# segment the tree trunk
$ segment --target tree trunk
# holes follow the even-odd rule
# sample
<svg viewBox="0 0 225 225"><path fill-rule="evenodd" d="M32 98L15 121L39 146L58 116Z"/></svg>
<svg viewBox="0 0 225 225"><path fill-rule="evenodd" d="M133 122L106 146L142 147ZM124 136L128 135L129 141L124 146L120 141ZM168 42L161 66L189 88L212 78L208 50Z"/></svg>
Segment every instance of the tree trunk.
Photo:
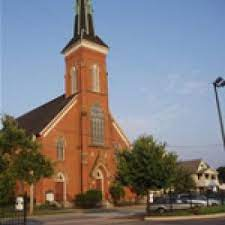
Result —
<svg viewBox="0 0 225 225"><path fill-rule="evenodd" d="M34 205L34 184L31 184L30 187L30 207L29 211L30 215L33 215Z"/></svg>
<svg viewBox="0 0 225 225"><path fill-rule="evenodd" d="M150 192L148 189L147 191L147 204L146 211L147 215L150 215L150 197L149 194L150 196Z"/></svg>

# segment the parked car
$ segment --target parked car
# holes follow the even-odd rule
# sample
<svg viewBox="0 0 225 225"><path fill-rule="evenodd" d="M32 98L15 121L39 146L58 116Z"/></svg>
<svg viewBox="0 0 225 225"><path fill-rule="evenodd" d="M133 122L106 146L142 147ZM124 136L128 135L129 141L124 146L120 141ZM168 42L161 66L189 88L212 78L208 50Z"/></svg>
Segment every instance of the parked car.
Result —
<svg viewBox="0 0 225 225"><path fill-rule="evenodd" d="M192 204L199 204L199 206L217 206L222 204L223 203L219 200L213 197L208 197L208 199L205 195L195 194L192 195L188 194L182 194L178 196L181 201L186 202Z"/></svg>
<svg viewBox="0 0 225 225"><path fill-rule="evenodd" d="M181 199L165 197L155 198L154 202L150 207L152 211L155 211L160 213L161 214L167 211L174 210L183 210L190 209L190 205L189 203L185 203L180 200Z"/></svg>
<svg viewBox="0 0 225 225"><path fill-rule="evenodd" d="M181 194L179 195L178 196L178 200L179 198L182 202L192 204L190 205L199 206L207 206L207 198L203 195L195 195L185 194Z"/></svg>

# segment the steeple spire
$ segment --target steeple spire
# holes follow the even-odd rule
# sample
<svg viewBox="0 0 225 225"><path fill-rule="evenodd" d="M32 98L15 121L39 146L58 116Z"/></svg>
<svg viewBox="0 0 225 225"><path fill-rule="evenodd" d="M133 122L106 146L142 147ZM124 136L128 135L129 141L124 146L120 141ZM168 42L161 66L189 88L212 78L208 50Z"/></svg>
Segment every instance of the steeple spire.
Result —
<svg viewBox="0 0 225 225"><path fill-rule="evenodd" d="M73 37L62 51L63 54L69 49L75 45L75 44L84 39L88 41L107 48L109 47L102 41L100 37L98 37L95 33L93 18L93 7L92 0L75 0L75 19Z"/></svg>
<svg viewBox="0 0 225 225"><path fill-rule="evenodd" d="M90 36L95 36L94 26L93 19L93 11L92 0L76 0L76 10L75 21L74 34L74 38L84 35L84 34Z"/></svg>

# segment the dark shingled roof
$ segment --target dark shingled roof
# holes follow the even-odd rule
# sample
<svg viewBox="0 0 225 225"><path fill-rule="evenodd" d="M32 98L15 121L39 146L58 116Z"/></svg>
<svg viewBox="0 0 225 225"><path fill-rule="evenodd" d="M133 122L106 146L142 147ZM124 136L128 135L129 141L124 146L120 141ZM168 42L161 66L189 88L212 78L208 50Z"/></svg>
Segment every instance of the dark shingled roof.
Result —
<svg viewBox="0 0 225 225"><path fill-rule="evenodd" d="M40 133L57 115L72 99L74 95L67 98L66 99L65 95L62 95L41 106L17 118L17 121L20 127L24 129L29 133L27 134L32 134L36 135Z"/></svg>
<svg viewBox="0 0 225 225"><path fill-rule="evenodd" d="M86 40L93 42L102 46L108 48L108 45L103 42L98 36L92 36L84 34L83 39ZM66 46L61 52L62 54L64 53L73 46L76 42L81 41L81 37L79 36L75 37L77 38L72 38Z"/></svg>
<svg viewBox="0 0 225 225"><path fill-rule="evenodd" d="M192 173L192 174L197 172L198 170L199 164L200 164L202 160L201 159L197 159L195 160L185 161L179 162L179 165L183 168L187 170L191 173Z"/></svg>

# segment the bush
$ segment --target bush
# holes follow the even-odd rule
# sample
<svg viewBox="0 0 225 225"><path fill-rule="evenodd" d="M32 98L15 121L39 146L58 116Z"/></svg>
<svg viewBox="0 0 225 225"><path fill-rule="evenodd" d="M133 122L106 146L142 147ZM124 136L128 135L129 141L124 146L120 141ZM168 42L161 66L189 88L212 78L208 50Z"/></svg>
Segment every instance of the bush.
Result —
<svg viewBox="0 0 225 225"><path fill-rule="evenodd" d="M118 184L113 184L110 188L110 193L113 200L114 204L118 204L119 201L125 196L125 192L122 185Z"/></svg>
<svg viewBox="0 0 225 225"><path fill-rule="evenodd" d="M58 208L56 204L57 203L46 201L45 203L37 207L39 210L57 210Z"/></svg>
<svg viewBox="0 0 225 225"><path fill-rule="evenodd" d="M75 205L80 208L95 208L99 206L102 200L102 192L97 190L90 190L85 193L80 194L76 195L75 200Z"/></svg>

